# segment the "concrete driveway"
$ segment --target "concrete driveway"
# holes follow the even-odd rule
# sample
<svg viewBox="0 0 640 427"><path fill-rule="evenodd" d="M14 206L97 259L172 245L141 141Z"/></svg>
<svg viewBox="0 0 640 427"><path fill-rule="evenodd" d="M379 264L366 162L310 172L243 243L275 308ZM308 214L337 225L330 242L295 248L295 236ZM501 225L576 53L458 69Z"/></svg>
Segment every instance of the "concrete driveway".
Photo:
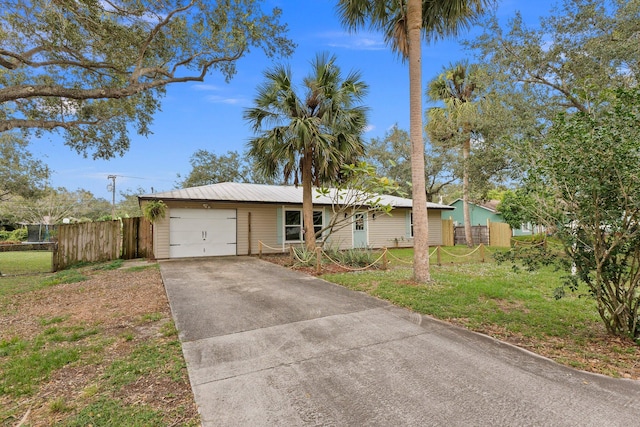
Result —
<svg viewBox="0 0 640 427"><path fill-rule="evenodd" d="M192 388L205 426L590 426L640 426L640 382L614 379L572 370L513 346L392 306L385 302L254 258L230 257L160 262L160 267L186 360Z"/></svg>

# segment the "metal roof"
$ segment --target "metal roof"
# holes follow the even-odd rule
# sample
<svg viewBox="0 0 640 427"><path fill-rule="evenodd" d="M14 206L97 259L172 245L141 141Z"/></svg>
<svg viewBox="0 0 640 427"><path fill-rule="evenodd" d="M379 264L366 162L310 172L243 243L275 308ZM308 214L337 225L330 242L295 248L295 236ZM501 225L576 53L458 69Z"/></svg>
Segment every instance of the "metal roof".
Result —
<svg viewBox="0 0 640 427"><path fill-rule="evenodd" d="M260 203L295 204L302 204L302 197L303 191L301 186L284 186L226 182L208 185L148 194L139 196L140 201L153 199L194 201ZM388 195L380 195L381 203L390 205L394 207L412 207L412 199ZM336 189L331 189L329 195L322 195L314 191L313 200L314 205L332 205L335 199ZM451 206L428 202L427 207L433 209L453 210Z"/></svg>

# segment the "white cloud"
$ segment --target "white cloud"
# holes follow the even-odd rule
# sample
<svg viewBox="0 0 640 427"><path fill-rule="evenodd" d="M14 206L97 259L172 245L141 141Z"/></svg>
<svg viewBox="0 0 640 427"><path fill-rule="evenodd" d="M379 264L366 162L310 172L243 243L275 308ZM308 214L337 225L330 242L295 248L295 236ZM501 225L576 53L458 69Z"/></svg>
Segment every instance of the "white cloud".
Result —
<svg viewBox="0 0 640 427"><path fill-rule="evenodd" d="M245 103L245 100L242 98L224 97L216 95L210 95L205 98L208 102L220 104L236 105L240 104Z"/></svg>
<svg viewBox="0 0 640 427"><path fill-rule="evenodd" d="M222 89L218 86L217 86L209 84L195 84L191 86L193 87L192 88L199 91L219 91Z"/></svg>
<svg viewBox="0 0 640 427"><path fill-rule="evenodd" d="M353 34L346 32L327 32L316 35L318 38L326 40L328 45L335 48L341 48L355 50L383 50L387 48L381 35L373 33L368 33L364 32Z"/></svg>
<svg viewBox="0 0 640 427"><path fill-rule="evenodd" d="M373 125L367 125L364 130L365 133L367 133L372 131L376 129L377 128Z"/></svg>

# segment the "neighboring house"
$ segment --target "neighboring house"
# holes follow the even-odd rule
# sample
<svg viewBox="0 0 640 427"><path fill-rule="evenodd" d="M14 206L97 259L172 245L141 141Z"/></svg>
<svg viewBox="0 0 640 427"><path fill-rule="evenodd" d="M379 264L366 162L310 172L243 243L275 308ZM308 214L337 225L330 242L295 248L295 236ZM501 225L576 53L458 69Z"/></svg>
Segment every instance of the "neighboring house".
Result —
<svg viewBox="0 0 640 427"><path fill-rule="evenodd" d="M169 207L165 218L157 220L154 225L154 253L157 259L206 256L257 254L260 241L263 245L263 252L279 252L290 246L302 243L302 187L232 183L228 182L144 195L138 198L141 205L150 200L161 200ZM384 204L394 206L391 215L363 211L357 212L345 227L335 232L324 242L325 246L341 249L364 247L374 248L389 247L413 247L412 200L393 196L382 196ZM451 210L449 206L429 202L429 245L442 245L442 229L441 212ZM314 194L314 223L319 230L329 223L332 214L332 198Z"/></svg>
<svg viewBox="0 0 640 427"><path fill-rule="evenodd" d="M469 207L471 222L471 226L487 226L487 221L504 223L502 215L497 211L497 207L500 202L497 200L490 200L486 202L476 204L470 202ZM449 205L455 209L452 211L442 212L442 219L453 219L454 226L464 226L463 209L463 199L457 199ZM533 234L533 227L529 224L522 224L520 228L511 230L513 236L529 235Z"/></svg>

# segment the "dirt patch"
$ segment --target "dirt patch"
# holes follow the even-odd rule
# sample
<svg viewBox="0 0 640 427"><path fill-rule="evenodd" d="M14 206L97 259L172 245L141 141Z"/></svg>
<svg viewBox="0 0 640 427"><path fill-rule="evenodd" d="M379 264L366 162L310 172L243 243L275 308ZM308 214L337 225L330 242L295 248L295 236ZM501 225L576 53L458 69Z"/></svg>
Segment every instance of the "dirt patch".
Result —
<svg viewBox="0 0 640 427"><path fill-rule="evenodd" d="M315 266L305 266L291 260L290 256L286 254L271 254L269 255L262 255L261 259L284 267L291 268L309 275L318 276L325 274L340 273L352 271L347 267L341 266L329 261L323 263L320 273Z"/></svg>
<svg viewBox="0 0 640 427"><path fill-rule="evenodd" d="M143 405L161 413L167 425L198 425L199 418L177 338L172 327L171 314L159 271L154 265L149 268L138 270L125 269L108 271L81 270L88 280L75 283L58 285L21 294L4 305L0 315L0 340L9 340L16 337L30 342L58 329L63 335L78 331L88 336L55 345L76 346L83 349L79 360L54 371L40 384L32 395L16 398L4 395L0 399L0 407L10 408L11 417L0 418L0 425L15 425L28 410L27 426L46 426L58 424L71 417L99 398L115 400L126 406ZM122 386L109 384L104 374L117 363L128 363L133 352L142 345L150 346L170 354L173 372L163 367L149 369L139 374L135 380Z"/></svg>

